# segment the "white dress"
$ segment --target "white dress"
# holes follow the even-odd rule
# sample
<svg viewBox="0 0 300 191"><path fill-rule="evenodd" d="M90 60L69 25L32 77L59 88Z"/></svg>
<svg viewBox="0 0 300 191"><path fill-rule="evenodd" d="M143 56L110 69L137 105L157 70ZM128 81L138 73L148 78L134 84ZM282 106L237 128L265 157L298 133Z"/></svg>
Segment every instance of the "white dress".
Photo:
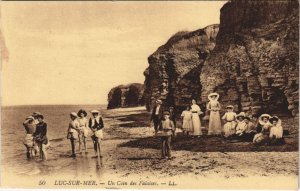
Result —
<svg viewBox="0 0 300 191"><path fill-rule="evenodd" d="M88 137L89 131L87 119L85 117L83 118L79 118L77 119L79 124L79 128L84 137Z"/></svg>
<svg viewBox="0 0 300 191"><path fill-rule="evenodd" d="M190 107L192 108L191 112L192 110L192 117L193 131L193 135L202 135L201 126L201 122L199 117L200 116L198 115L202 113L200 107L196 104L194 104Z"/></svg>
<svg viewBox="0 0 300 191"><path fill-rule="evenodd" d="M192 114L192 113L193 112L189 111L186 110L182 112L181 117L183 117L183 127L182 125L183 130L190 132L194 131L193 130Z"/></svg>
<svg viewBox="0 0 300 191"><path fill-rule="evenodd" d="M278 121L276 126L273 126L273 124L270 130L270 134L269 137L272 138L273 138L274 135L276 139L279 139L283 137L283 128L281 124L281 120L279 118L279 121Z"/></svg>
<svg viewBox="0 0 300 191"><path fill-rule="evenodd" d="M235 134L236 128L236 113L234 112L226 112L222 118L222 119L226 121L224 125L224 133L225 135L223 136L227 137Z"/></svg>

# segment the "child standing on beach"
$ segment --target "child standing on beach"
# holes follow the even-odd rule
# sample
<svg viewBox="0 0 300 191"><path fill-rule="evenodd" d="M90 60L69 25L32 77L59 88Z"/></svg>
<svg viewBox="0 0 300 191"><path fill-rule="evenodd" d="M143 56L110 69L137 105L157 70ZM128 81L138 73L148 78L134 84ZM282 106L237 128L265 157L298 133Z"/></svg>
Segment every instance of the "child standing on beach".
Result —
<svg viewBox="0 0 300 191"><path fill-rule="evenodd" d="M79 124L77 120L76 121L77 117L77 114L75 112L71 112L70 115L71 120L69 124L68 131L68 133L67 138L70 139L72 149L72 153L71 157L75 158L76 157L75 150L75 141L78 140Z"/></svg>
<svg viewBox="0 0 300 191"><path fill-rule="evenodd" d="M172 131L174 131L174 123L169 118L169 112L165 112L163 113L164 119L161 123L161 132L162 130L164 135L161 137L162 151L162 158L167 159L171 159L171 139Z"/></svg>
<svg viewBox="0 0 300 191"><path fill-rule="evenodd" d="M235 108L231 105L229 105L226 107L227 111L222 118L225 122L224 127L224 136L227 138L235 134L236 122L236 114L237 113L233 112L233 108Z"/></svg>
<svg viewBox="0 0 300 191"><path fill-rule="evenodd" d="M78 118L77 118L79 125L79 150L81 153L81 143L83 142L86 155L87 153L86 138L88 137L89 131L88 124L88 120L86 119L87 113L85 110L81 109L80 109L77 114Z"/></svg>
<svg viewBox="0 0 300 191"><path fill-rule="evenodd" d="M183 127L182 125L183 130L183 134L189 135L190 133L191 131L192 133L193 127L192 117L191 106L189 106L186 108L187 109L183 111L181 115L183 122Z"/></svg>

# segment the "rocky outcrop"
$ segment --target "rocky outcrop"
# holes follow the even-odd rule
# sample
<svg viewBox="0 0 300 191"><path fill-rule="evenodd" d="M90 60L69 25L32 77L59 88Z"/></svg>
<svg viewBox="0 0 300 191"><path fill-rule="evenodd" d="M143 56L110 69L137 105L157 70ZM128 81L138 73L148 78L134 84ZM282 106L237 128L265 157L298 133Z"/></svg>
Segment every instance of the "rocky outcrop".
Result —
<svg viewBox="0 0 300 191"><path fill-rule="evenodd" d="M216 36L219 28L218 25L212 25L205 28L191 32L179 32L172 36L166 43L166 44L160 47L148 58L149 66L144 72L145 78L145 93L146 105L149 110L152 107L155 100L159 98L163 100L165 106L169 106L184 107L190 103L192 98L199 100L201 87L199 78L200 72L204 62L207 57L213 49L215 45Z"/></svg>
<svg viewBox="0 0 300 191"><path fill-rule="evenodd" d="M212 92L218 92L220 96L220 101L223 106L230 104L235 105L237 110L258 113L267 112L273 114L298 115L299 58L299 6L297 0L282 0L278 1L262 0L231 0L222 7L220 18L220 26L214 25L192 32L180 32L171 37L167 43L160 48L148 58L149 66L144 73L145 77L145 95L147 108L150 109L155 99L159 98L165 100L165 105L173 105L180 108L190 103L191 98L195 98L204 107L208 100L207 95Z"/></svg>
<svg viewBox="0 0 300 191"><path fill-rule="evenodd" d="M206 103L208 94L214 91L219 92L222 104L235 104L239 110L250 110L254 113L268 112L273 113L293 115L298 115L299 57L299 48L298 44L299 38L299 15L298 2L290 0L284 1L233 0L225 4L221 10L220 25L220 30L217 36L216 42L216 46L203 65L200 77L202 87L201 94L201 101Z"/></svg>
<svg viewBox="0 0 300 191"><path fill-rule="evenodd" d="M108 95L108 104L107 109L110 109L124 107L132 107L145 105L144 92L144 86L143 84L135 83L131 83L133 84L124 85L120 85L111 89Z"/></svg>

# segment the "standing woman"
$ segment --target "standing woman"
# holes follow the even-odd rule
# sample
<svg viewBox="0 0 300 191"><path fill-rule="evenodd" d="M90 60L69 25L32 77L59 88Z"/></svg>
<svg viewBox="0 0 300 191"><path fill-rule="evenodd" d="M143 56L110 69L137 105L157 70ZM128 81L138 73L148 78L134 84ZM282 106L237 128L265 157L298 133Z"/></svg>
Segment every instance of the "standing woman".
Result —
<svg viewBox="0 0 300 191"><path fill-rule="evenodd" d="M81 153L81 144L83 141L85 152L86 153L87 153L86 140L86 139L88 136L89 131L88 124L88 120L86 119L87 113L85 110L81 109L78 112L78 120L77 118L79 125L79 150Z"/></svg>
<svg viewBox="0 0 300 191"><path fill-rule="evenodd" d="M37 115L38 124L36 126L36 130L34 134L33 135L36 142L37 143L40 150L40 158L44 160L47 160L47 157L46 148L48 144L47 131L47 125L44 121L44 116L40 114L41 115Z"/></svg>
<svg viewBox="0 0 300 191"><path fill-rule="evenodd" d="M198 136L198 138L201 134L202 135L201 127L201 123L199 115L203 113L198 105L197 105L195 100L193 98L191 108L192 114L192 118L193 130L193 134L194 136Z"/></svg>
<svg viewBox="0 0 300 191"><path fill-rule="evenodd" d="M219 112L221 108L221 106L219 102L218 103L219 95L218 93L212 93L208 95L208 99L210 100L208 104L207 105L207 110L211 111L210 112L209 124L208 135L220 135L222 131L221 126L221 121Z"/></svg>
<svg viewBox="0 0 300 191"><path fill-rule="evenodd" d="M24 140L24 144L27 150L27 159L29 159L34 156L35 156L34 147L34 140L33 135L35 131L35 128L34 117L30 116L29 117L28 116L24 122L23 121L23 126L24 126L26 131L26 135Z"/></svg>
<svg viewBox="0 0 300 191"><path fill-rule="evenodd" d="M70 115L71 120L69 124L68 131L68 133L67 138L70 139L72 149L72 153L71 157L75 158L76 157L75 150L75 142L78 138L79 126L79 124L77 120L77 114L75 112L71 112Z"/></svg>
<svg viewBox="0 0 300 191"><path fill-rule="evenodd" d="M92 117L89 120L89 127L93 133L93 135L91 136L94 146L95 155L97 156L98 144L98 142L100 147L101 140L103 139L103 134L102 130L104 127L103 119L102 118L99 114L100 112L97 110L92 110L91 113L92 113ZM101 153L99 153L100 155L100 157L102 157Z"/></svg>

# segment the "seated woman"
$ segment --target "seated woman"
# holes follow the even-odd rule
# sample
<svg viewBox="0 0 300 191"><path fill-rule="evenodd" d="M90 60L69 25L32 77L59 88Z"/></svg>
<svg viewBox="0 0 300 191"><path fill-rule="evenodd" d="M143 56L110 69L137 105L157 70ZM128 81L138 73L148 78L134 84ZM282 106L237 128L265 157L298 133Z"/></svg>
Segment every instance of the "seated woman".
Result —
<svg viewBox="0 0 300 191"><path fill-rule="evenodd" d="M269 119L269 121L272 125L270 129L270 133L269 136L271 144L282 144L284 143L283 134L283 129L281 124L281 120L276 116L273 116L273 117Z"/></svg>
<svg viewBox="0 0 300 191"><path fill-rule="evenodd" d="M226 107L227 111L222 118L225 122L224 127L224 134L225 138L229 138L235 134L236 128L236 114L237 113L233 112L233 108L235 108L231 105L229 105Z"/></svg>
<svg viewBox="0 0 300 191"><path fill-rule="evenodd" d="M246 124L246 128L243 139L246 141L248 141L252 142L252 141L254 137L257 132L256 131L256 127L251 121L250 117L246 116L245 115L244 121Z"/></svg>
<svg viewBox="0 0 300 191"><path fill-rule="evenodd" d="M269 121L269 119L272 117L268 114L262 114L259 118L258 124L256 128L257 134L256 133L253 139L253 143L256 145L260 145L267 144L269 143L269 135L271 124Z"/></svg>

